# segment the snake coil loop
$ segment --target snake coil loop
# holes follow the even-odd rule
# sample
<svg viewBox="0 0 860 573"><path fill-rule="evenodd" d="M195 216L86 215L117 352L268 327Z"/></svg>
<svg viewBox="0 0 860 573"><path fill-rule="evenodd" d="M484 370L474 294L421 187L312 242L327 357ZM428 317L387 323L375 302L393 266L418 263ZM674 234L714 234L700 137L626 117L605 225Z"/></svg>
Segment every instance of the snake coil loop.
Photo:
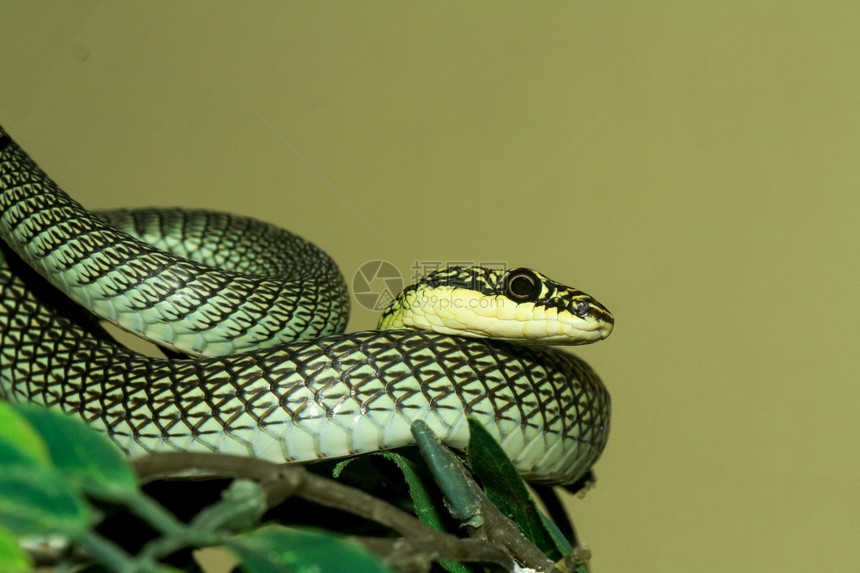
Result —
<svg viewBox="0 0 860 573"><path fill-rule="evenodd" d="M398 329L342 333L348 311L347 288L334 262L312 243L258 221L228 214L181 210L142 210L93 215L64 193L0 127L0 396L8 400L34 402L75 414L103 432L130 455L166 450L234 452L277 461L307 461L412 445L411 422L422 419L450 446L463 449L468 441L467 416L475 417L499 442L526 478L549 483L570 483L583 475L600 456L608 436L610 404L608 392L592 369L577 356L549 348L433 332ZM82 308L160 344L196 355L179 361L141 356L114 342ZM526 268L509 272L503 294L515 301L537 301L546 282ZM607 321L612 317L595 301L586 311ZM562 315L578 299L544 311Z"/></svg>

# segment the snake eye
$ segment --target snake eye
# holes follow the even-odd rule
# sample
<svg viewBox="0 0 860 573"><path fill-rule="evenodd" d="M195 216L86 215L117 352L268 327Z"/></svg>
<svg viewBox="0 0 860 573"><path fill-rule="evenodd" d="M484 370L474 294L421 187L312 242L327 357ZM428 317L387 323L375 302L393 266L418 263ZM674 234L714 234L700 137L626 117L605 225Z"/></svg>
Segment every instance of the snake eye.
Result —
<svg viewBox="0 0 860 573"><path fill-rule="evenodd" d="M536 300L542 289L542 285L540 281L533 271L525 268L520 268L511 271L508 275L505 281L505 295L512 300L516 302L530 302Z"/></svg>
<svg viewBox="0 0 860 573"><path fill-rule="evenodd" d="M585 318L589 313L591 308L589 304L584 301L580 301L582 302L577 303L575 314L581 318Z"/></svg>

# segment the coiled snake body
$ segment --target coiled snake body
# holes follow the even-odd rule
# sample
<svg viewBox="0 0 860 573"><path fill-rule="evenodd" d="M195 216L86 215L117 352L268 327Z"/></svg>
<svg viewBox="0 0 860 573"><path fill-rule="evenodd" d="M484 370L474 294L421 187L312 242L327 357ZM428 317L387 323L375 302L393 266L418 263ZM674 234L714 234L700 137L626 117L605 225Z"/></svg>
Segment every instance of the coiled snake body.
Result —
<svg viewBox="0 0 860 573"><path fill-rule="evenodd" d="M551 483L569 483L583 475L600 456L608 435L609 395L596 374L580 358L551 348L472 337L492 333L497 317L473 316L467 321L480 331L461 334L416 302L429 296L481 296L498 304L495 314L522 315L523 303L541 312L540 332L552 339L567 336L567 315L589 333L574 343L603 338L611 328L612 316L592 298L524 269L517 275L477 268L451 268L404 292L381 320L388 329L343 334L348 308L346 287L335 264L319 248L291 234L255 220L212 212L146 210L91 214L62 192L0 127L0 327L0 395L8 400L35 402L76 414L103 432L130 455L166 450L211 451L249 455L276 461L303 461L343 456L412 444L411 423L421 418L450 446L463 449L468 441L467 415L476 417L498 440L525 478ZM159 359L137 354L116 343L83 308L161 345L195 355L186 359ZM515 329L531 338L533 323L523 327L515 317ZM429 330L405 329L420 320L430 320Z"/></svg>

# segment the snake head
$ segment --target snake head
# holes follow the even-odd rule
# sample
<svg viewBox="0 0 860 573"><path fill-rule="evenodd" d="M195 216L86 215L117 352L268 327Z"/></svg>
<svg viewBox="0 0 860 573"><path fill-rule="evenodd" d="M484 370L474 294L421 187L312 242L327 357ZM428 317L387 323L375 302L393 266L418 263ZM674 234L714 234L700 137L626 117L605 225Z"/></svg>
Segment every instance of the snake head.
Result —
<svg viewBox="0 0 860 573"><path fill-rule="evenodd" d="M454 335L493 338L523 343L575 345L594 342L607 337L613 329L614 318L607 308L586 293L562 284L528 268L496 269L477 266L452 266L431 273L401 292L383 312L378 323L378 329L416 328Z"/></svg>

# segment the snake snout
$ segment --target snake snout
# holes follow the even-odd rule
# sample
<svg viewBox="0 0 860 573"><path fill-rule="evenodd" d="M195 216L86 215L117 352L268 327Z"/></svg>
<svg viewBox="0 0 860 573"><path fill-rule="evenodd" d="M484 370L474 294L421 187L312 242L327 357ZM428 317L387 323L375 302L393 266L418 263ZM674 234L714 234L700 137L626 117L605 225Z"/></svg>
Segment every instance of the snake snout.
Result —
<svg viewBox="0 0 860 573"><path fill-rule="evenodd" d="M614 325L614 317L607 307L595 299L585 302L580 302L577 310L577 314L585 319L594 321L596 325L596 331L601 334L600 339L606 338L612 332Z"/></svg>
<svg viewBox="0 0 860 573"><path fill-rule="evenodd" d="M597 326L596 331L599 335L599 340L607 338L611 333L614 327L614 316L609 312L607 308L595 300L595 305L591 307L589 315L595 322Z"/></svg>

